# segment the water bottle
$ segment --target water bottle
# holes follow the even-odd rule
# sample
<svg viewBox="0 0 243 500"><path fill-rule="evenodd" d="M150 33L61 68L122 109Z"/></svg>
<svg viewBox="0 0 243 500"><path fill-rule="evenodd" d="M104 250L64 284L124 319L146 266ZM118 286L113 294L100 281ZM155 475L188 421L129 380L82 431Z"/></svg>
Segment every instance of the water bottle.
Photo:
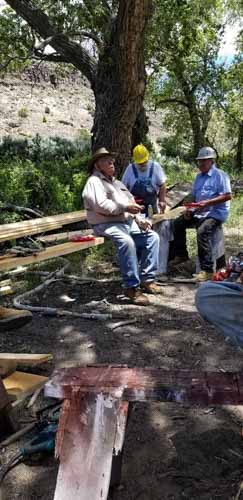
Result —
<svg viewBox="0 0 243 500"><path fill-rule="evenodd" d="M152 205L148 205L148 218L152 219L153 215L153 209Z"/></svg>

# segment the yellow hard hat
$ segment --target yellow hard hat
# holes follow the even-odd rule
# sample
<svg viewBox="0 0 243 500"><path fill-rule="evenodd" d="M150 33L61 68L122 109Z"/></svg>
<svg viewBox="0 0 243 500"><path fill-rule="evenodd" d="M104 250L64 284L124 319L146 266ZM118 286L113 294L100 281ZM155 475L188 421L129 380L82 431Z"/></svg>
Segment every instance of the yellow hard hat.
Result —
<svg viewBox="0 0 243 500"><path fill-rule="evenodd" d="M138 164L141 164L147 162L149 159L149 152L146 147L142 144L138 144L133 150L133 161Z"/></svg>

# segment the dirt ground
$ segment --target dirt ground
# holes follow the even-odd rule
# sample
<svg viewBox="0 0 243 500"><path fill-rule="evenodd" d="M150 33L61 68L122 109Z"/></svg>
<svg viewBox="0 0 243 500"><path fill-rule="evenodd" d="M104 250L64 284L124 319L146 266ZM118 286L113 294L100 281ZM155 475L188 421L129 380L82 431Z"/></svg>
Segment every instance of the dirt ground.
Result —
<svg viewBox="0 0 243 500"><path fill-rule="evenodd" d="M162 294L158 296L150 296L150 307L137 307L129 304L123 296L119 281L96 283L78 283L70 281L53 283L49 288L31 299L33 304L56 306L75 311L112 311L114 318L105 322L85 321L78 318L48 318L35 314L32 323L18 330L0 333L0 350L7 352L53 352L53 362L34 369L36 373L50 375L55 367L102 363L125 364L142 367L147 366L171 369L182 368L204 370L240 370L242 366L242 355L225 342L221 334L201 319L194 306L195 284L175 284L161 286ZM206 408L190 407L161 403L133 404L126 434L121 485L110 493L110 500L177 500L182 499L199 500L240 500L237 494L242 477L243 455L243 442L241 433L243 412L240 408L230 407ZM3 482L1 500L21 500L40 499L51 500L54 494L57 468L55 460L50 457L40 463L22 464L11 471ZM17 451L17 444L8 447L1 455L2 464ZM135 323L112 330L112 326L123 318L137 319ZM21 421L31 420L30 412L22 408L20 412ZM41 406L47 402L38 401ZM103 298L108 302L102 303Z"/></svg>

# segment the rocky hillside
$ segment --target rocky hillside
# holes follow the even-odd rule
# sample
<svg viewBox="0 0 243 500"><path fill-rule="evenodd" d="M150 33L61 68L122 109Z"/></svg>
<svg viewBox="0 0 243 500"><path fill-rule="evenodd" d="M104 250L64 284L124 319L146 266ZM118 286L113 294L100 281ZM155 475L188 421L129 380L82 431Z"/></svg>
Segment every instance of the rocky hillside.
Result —
<svg viewBox="0 0 243 500"><path fill-rule="evenodd" d="M37 133L44 137L57 136L73 139L79 136L83 130L90 132L93 123L94 103L94 97L88 83L83 79L76 75L70 75L64 79L58 78L50 72L44 73L44 78L37 76L33 72L18 76L6 75L5 78L0 79L0 137L10 135L13 137L26 137L30 138L36 135ZM161 135L161 115L157 113L149 113L151 138L156 145L158 139Z"/></svg>

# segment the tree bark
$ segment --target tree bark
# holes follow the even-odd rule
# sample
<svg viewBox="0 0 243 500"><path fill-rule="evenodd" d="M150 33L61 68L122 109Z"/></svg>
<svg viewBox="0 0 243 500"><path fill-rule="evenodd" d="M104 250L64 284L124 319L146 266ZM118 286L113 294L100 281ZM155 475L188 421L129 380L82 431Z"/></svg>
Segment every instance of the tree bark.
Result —
<svg viewBox="0 0 243 500"><path fill-rule="evenodd" d="M129 161L132 147L132 132L139 114L143 112L143 104L146 81L144 58L144 49L145 29L150 12L151 0L120 0L118 12L109 40L101 57L98 65L97 78L93 89L95 94L96 106L94 121L92 147L94 151L102 145L118 153L117 164L117 170L119 174Z"/></svg>
<svg viewBox="0 0 243 500"><path fill-rule="evenodd" d="M204 127L205 130L203 131L200 115L197 105L195 97L193 92L190 88L186 80L182 76L181 81L181 85L187 105L187 108L189 113L192 130L193 138L193 159L197 156L199 150L205 143L205 138L206 128Z"/></svg>
<svg viewBox="0 0 243 500"><path fill-rule="evenodd" d="M237 171L241 172L243 169L243 122L242 120L239 124L238 135L237 146L237 150L235 163Z"/></svg>

